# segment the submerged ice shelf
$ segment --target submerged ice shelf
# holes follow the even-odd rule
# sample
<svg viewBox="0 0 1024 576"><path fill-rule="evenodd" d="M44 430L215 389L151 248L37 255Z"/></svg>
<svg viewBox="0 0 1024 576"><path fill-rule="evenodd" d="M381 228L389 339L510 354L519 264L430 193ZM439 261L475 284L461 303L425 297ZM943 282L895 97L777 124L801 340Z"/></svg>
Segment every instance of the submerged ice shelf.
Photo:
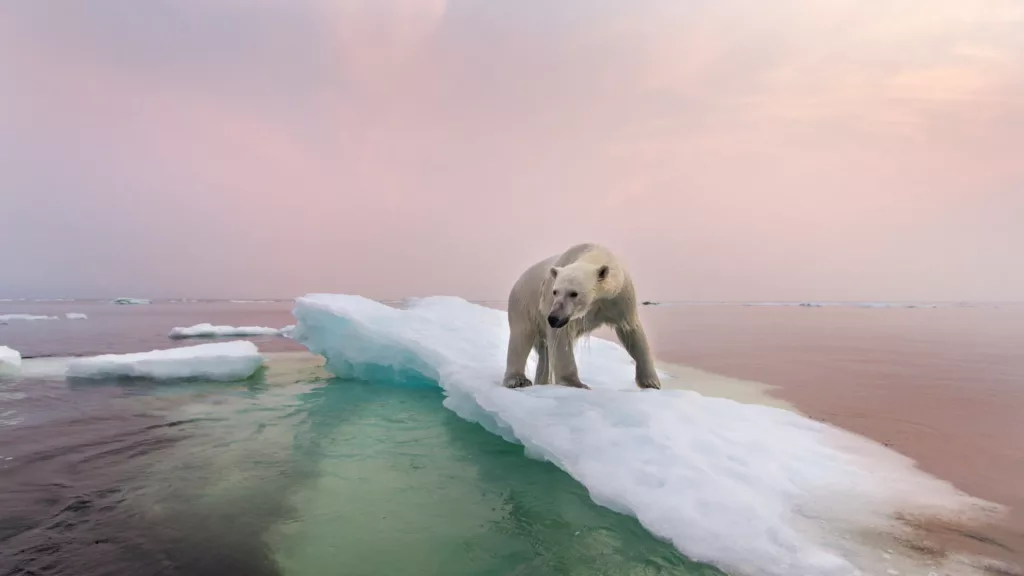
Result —
<svg viewBox="0 0 1024 576"><path fill-rule="evenodd" d="M633 382L633 362L619 344L594 338L576 351L582 379L594 389L587 391L549 385L511 391L500 386L508 332L505 313L447 296L411 301L404 311L358 296L315 294L298 299L293 312L298 321L293 337L327 359L327 368L339 376L410 385L439 385L446 391L445 407L507 439L522 444L529 455L553 462L586 487L596 503L637 518L649 531L668 540L690 558L714 564L736 576L809 574L819 576L888 572L879 551L857 543L863 533L900 528L890 519L895 512L982 518L1002 509L960 493L951 485L918 471L911 460L868 440L786 410L707 397L685 390L638 391Z"/></svg>
<svg viewBox="0 0 1024 576"><path fill-rule="evenodd" d="M66 376L72 378L118 378L123 377L165 380L172 379L205 379L219 381L234 381L247 379L263 366L265 360L254 343L247 341L232 341L129 354L114 354L72 359L67 363Z"/></svg>

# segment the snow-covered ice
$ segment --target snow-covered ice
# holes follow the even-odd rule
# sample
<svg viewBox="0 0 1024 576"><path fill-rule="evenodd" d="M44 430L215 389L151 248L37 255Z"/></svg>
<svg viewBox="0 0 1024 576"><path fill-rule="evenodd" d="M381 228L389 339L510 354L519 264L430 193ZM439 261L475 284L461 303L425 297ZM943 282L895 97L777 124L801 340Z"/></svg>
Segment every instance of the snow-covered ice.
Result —
<svg viewBox="0 0 1024 576"><path fill-rule="evenodd" d="M359 296L313 294L297 299L293 313L298 321L292 337L327 359L327 368L339 376L418 385L440 385L446 393L444 406L508 440L523 444L526 454L553 462L585 486L596 503L635 517L651 532L668 540L691 559L712 563L734 575L842 575L883 572L891 566L863 540L864 534L901 530L891 516L896 511L975 519L1004 512L998 506L966 496L951 485L917 470L913 461L874 442L786 410L709 397L687 390L638 390L633 382L634 364L619 343L593 338L576 348L581 377L592 391L545 385L512 391L501 386L509 328L505 313L451 297L435 297L410 301L404 311ZM537 358L530 357L530 374Z"/></svg>
<svg viewBox="0 0 1024 576"><path fill-rule="evenodd" d="M282 330L268 327L250 326L235 327L224 325L214 325L207 323L202 323L187 327L176 327L171 330L169 334L169 338L178 339L200 337L232 337L247 336L270 335L280 335Z"/></svg>
<svg viewBox="0 0 1024 576"><path fill-rule="evenodd" d="M0 316L0 321L5 321L23 320L27 321L46 320L59 320L59 317L55 316L26 314L5 314Z"/></svg>
<svg viewBox="0 0 1024 576"><path fill-rule="evenodd" d="M124 297L119 297L111 301L115 304L126 305L140 305L151 304L151 300L147 299Z"/></svg>
<svg viewBox="0 0 1024 576"><path fill-rule="evenodd" d="M67 363L66 376L73 378L108 378L127 377L157 379L205 379L219 381L243 380L253 375L264 364L264 357L260 354L256 345L248 341L232 341L129 354L112 354L74 359Z"/></svg>
<svg viewBox="0 0 1024 576"><path fill-rule="evenodd" d="M65 318L68 320L82 320L89 319L87 315L83 313L78 313L70 312L65 314Z"/></svg>
<svg viewBox="0 0 1024 576"><path fill-rule="evenodd" d="M0 375L17 374L20 370L22 360L19 352L6 346L0 346Z"/></svg>

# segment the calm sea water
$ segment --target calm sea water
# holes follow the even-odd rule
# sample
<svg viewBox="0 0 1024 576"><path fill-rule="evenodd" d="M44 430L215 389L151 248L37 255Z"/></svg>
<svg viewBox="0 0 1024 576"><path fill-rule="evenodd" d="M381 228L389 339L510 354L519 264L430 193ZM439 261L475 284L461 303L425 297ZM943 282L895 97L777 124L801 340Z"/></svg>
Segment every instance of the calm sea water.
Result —
<svg viewBox="0 0 1024 576"><path fill-rule="evenodd" d="M0 385L0 574L389 574L710 574L716 571L689 561L668 545L651 537L636 521L593 504L584 489L554 466L525 458L521 450L442 408L440 390L332 380L300 345L279 337L252 338L272 360L264 378L243 384L164 384L19 380ZM1024 307L912 309L769 308L689 305L644 308L643 313L659 359L780 386L778 393L809 413L886 443L920 461L923 468L976 495L1021 509L1024 497ZM58 321L14 321L0 327L0 344L19 349L25 357L131 352L194 344L165 337L170 328L203 322L280 327L293 323L289 303L158 303L141 307L79 302L0 302L0 313L57 314ZM1021 562L1021 516L1016 512L1009 525L965 537L984 554ZM65 312L85 312L88 320L64 321Z"/></svg>

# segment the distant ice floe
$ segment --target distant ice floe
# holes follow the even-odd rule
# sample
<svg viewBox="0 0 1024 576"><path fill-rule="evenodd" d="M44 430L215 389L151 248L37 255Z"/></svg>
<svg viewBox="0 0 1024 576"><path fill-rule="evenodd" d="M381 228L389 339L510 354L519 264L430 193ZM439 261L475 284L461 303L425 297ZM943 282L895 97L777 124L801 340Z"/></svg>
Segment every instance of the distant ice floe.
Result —
<svg viewBox="0 0 1024 576"><path fill-rule="evenodd" d="M59 320L59 317L55 316L26 314L6 314L4 315L0 315L0 322L16 321L18 320L27 321L50 320Z"/></svg>
<svg viewBox="0 0 1024 576"><path fill-rule="evenodd" d="M234 381L248 379L263 366L265 360L254 343L247 341L234 341L128 354L114 354L72 359L67 363L66 374L67 378L82 378L99 379L128 377L160 380L203 379L218 381Z"/></svg>
<svg viewBox="0 0 1024 576"><path fill-rule="evenodd" d="M963 494L950 484L919 471L912 460L867 439L783 409L708 397L686 390L638 390L633 382L634 364L620 344L593 337L575 349L581 377L593 390L541 385L512 391L501 386L509 331L506 313L449 296L411 300L403 310L355 295L311 294L296 300L294 338L327 359L326 368L338 376L388 384L439 386L445 391L444 407L509 441L522 444L527 455L552 462L583 484L595 503L637 518L648 531L669 541L690 558L716 565L734 576L849 576L855 574L929 574L934 568L920 563L912 553L882 554L872 541L896 542L895 537L909 534L894 518L897 513L962 521L986 520L1005 512L1001 507ZM528 369L531 374L537 357L533 354Z"/></svg>
<svg viewBox="0 0 1024 576"><path fill-rule="evenodd" d="M65 318L68 320L84 320L89 318L85 313L80 313L70 312L65 314Z"/></svg>
<svg viewBox="0 0 1024 576"><path fill-rule="evenodd" d="M242 304L255 303L275 303L275 300L229 300L230 303Z"/></svg>
<svg viewBox="0 0 1024 576"><path fill-rule="evenodd" d="M151 300L147 299L124 297L120 297L110 301L114 304L125 305L142 305L151 304Z"/></svg>
<svg viewBox="0 0 1024 576"><path fill-rule="evenodd" d="M175 327L169 332L169 337L173 339L178 339L202 337L224 337L257 336L264 335L273 336L282 335L282 329L277 329L268 327L250 326L235 327L224 325L214 325L207 323L203 323L187 327Z"/></svg>
<svg viewBox="0 0 1024 576"><path fill-rule="evenodd" d="M22 361L20 353L15 350L5 346L0 346L0 375L10 375L19 373Z"/></svg>

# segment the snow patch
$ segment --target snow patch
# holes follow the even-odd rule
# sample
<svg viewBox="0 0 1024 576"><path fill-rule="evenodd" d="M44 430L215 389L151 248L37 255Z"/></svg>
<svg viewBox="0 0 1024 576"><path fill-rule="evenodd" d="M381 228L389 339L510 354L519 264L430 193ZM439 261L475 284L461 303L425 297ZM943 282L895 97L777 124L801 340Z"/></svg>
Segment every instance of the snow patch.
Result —
<svg viewBox="0 0 1024 576"><path fill-rule="evenodd" d="M67 365L66 376L70 378L116 378L121 377L159 379L203 379L219 381L245 380L262 367L264 359L253 342L243 341L233 341L129 354L111 354L70 360Z"/></svg>
<svg viewBox="0 0 1024 576"><path fill-rule="evenodd" d="M254 326L248 326L236 327L224 325L214 325L207 323L202 323L188 327L175 327L169 332L169 337L173 339L178 339L200 337L233 337L248 336L271 335L280 335L282 331L274 328Z"/></svg>
<svg viewBox="0 0 1024 576"><path fill-rule="evenodd" d="M327 359L326 367L338 376L409 385L439 385L446 391L445 407L512 442L521 443L528 455L553 462L585 486L596 503L635 517L651 532L668 540L690 558L714 564L736 576L811 574L818 576L882 573L893 566L864 540L864 534L899 531L902 527L892 520L894 512L983 519L1004 509L958 492L952 485L917 471L913 461L874 442L783 409L702 396L687 390L638 390L634 383L634 364L620 344L593 337L576 348L581 377L592 391L545 385L512 391L501 386L508 334L506 313L449 296L412 300L404 311L359 296L314 294L297 299L293 313L298 321L292 337ZM531 374L537 358L532 354L529 369Z"/></svg>

